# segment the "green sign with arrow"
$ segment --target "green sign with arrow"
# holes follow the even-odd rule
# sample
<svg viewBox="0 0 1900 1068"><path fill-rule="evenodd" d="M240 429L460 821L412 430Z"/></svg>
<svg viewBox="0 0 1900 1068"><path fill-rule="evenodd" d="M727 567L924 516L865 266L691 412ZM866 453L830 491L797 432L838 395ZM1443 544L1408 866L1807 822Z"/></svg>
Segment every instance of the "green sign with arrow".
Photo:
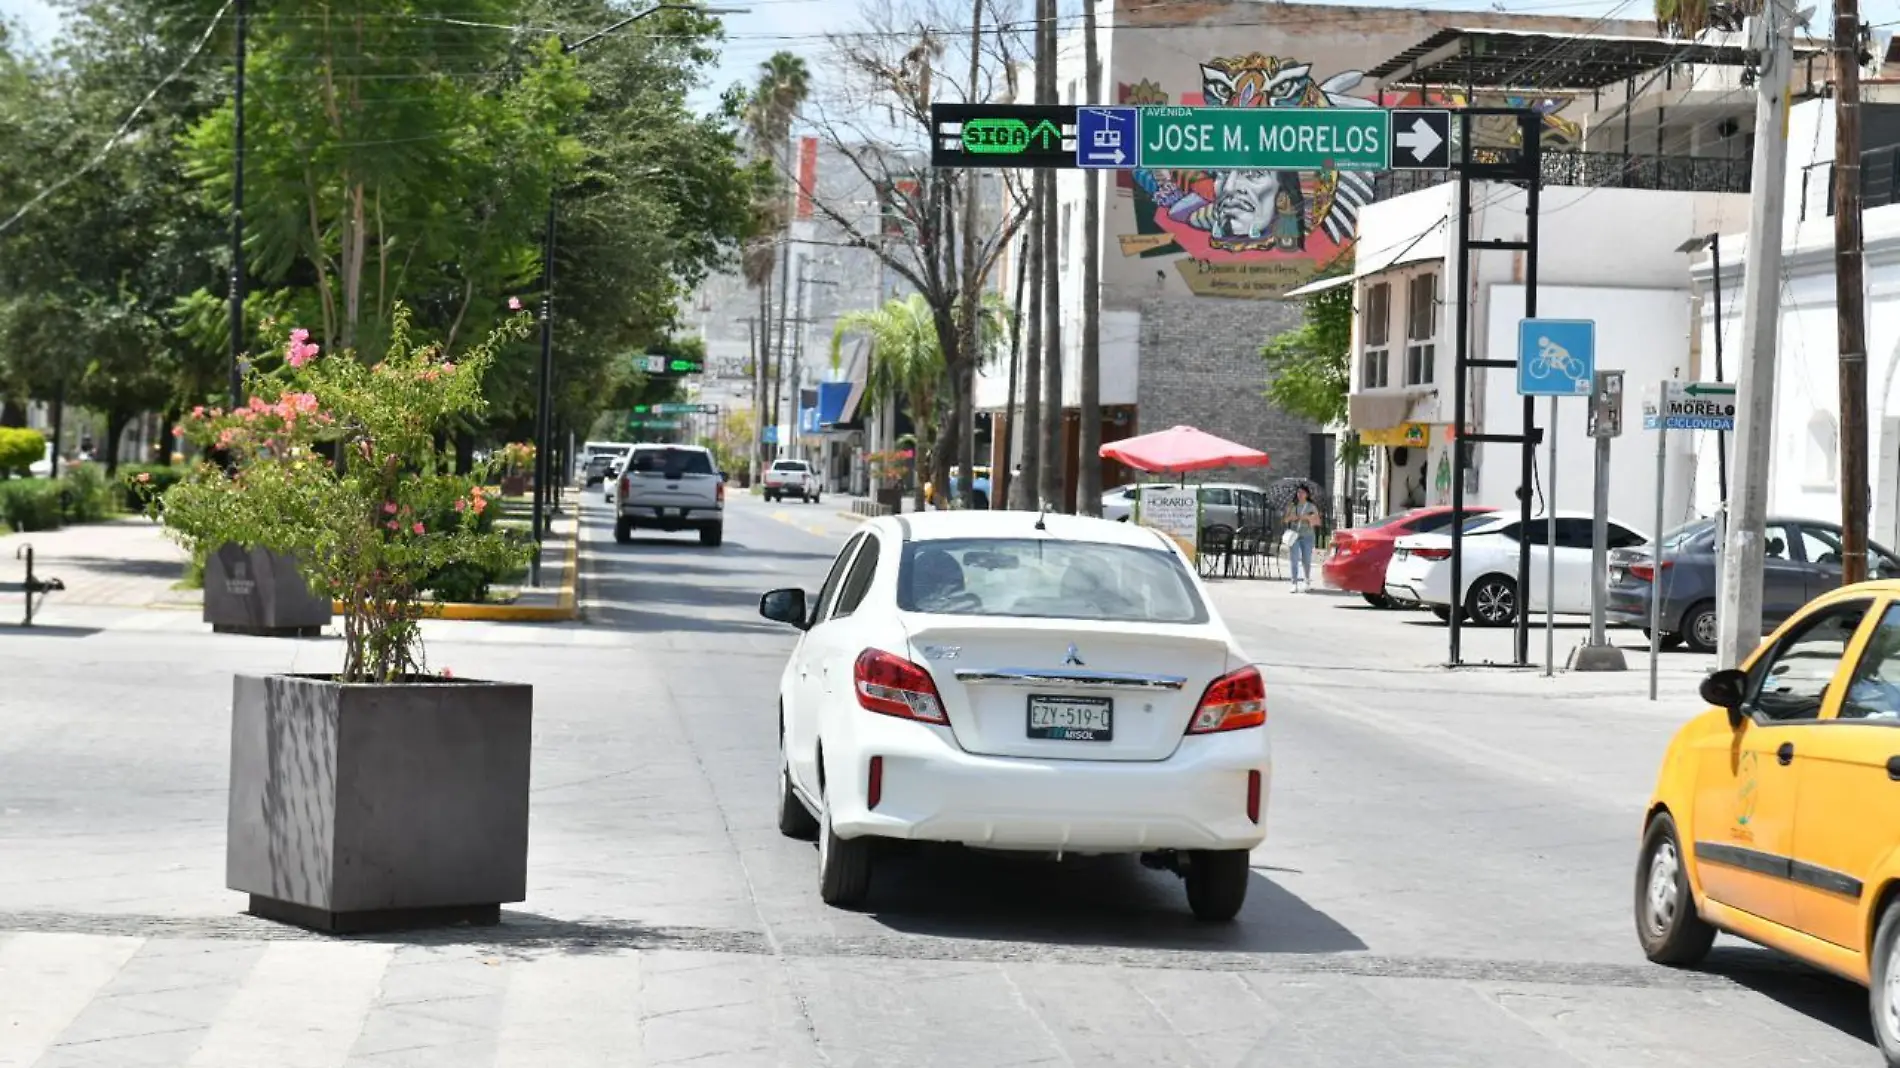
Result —
<svg viewBox="0 0 1900 1068"><path fill-rule="evenodd" d="M1076 106L1068 105L944 104L932 104L932 167L1045 167L1074 168L1076 164Z"/></svg>

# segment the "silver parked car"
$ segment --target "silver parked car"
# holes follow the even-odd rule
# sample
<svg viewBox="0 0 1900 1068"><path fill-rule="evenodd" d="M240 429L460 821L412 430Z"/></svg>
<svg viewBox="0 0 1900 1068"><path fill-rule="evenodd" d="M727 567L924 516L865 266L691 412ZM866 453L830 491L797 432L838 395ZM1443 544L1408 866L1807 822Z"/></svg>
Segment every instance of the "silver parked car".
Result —
<svg viewBox="0 0 1900 1068"><path fill-rule="evenodd" d="M1239 528L1243 508L1249 518L1265 515L1267 494L1260 488L1252 485L1231 483L1207 483L1195 485L1200 497L1203 526L1224 526L1230 529ZM1104 493L1102 500L1103 518L1125 522L1131 520L1139 490L1142 486L1171 487L1176 483L1152 482L1118 486Z"/></svg>

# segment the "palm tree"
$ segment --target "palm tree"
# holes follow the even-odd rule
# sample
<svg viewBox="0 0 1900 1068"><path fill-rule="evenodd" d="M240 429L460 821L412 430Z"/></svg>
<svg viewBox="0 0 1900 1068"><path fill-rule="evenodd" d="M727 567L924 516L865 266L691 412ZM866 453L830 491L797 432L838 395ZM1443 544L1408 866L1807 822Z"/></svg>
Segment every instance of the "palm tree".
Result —
<svg viewBox="0 0 1900 1068"><path fill-rule="evenodd" d="M941 336L930 304L922 294L913 293L903 298L893 298L880 307L845 312L835 322L830 356L834 370L840 366L842 339L855 335L869 338L871 347L864 388L864 402L874 405L902 401L911 415L917 442L935 442L940 421L942 396L950 384ZM984 295L977 332L979 351L970 357L977 364L989 363L1000 352L1007 339L1011 314L1006 299L992 291ZM919 456L917 470L934 470L934 464ZM924 503L920 478L917 501L919 508Z"/></svg>
<svg viewBox="0 0 1900 1068"><path fill-rule="evenodd" d="M791 174L790 129L811 88L809 70L801 57L781 50L760 65L759 79L743 117L754 158L772 161L778 177L765 195L768 203L754 206L762 215L767 229L755 239L744 263L747 282L760 288L760 355L776 350L782 358L789 277L789 250L781 240L791 215L786 204L788 190L785 175ZM778 426L779 360L761 358L762 388L769 391L771 425ZM769 349L767 339L772 335L768 289L773 262L778 264L779 278L777 337ZM756 398L763 416L765 412L766 395Z"/></svg>
<svg viewBox="0 0 1900 1068"><path fill-rule="evenodd" d="M1761 0L1654 0L1654 12L1658 29L1665 37L1681 40L1692 40L1711 27L1733 33L1741 29L1744 18L1758 14L1761 10Z"/></svg>

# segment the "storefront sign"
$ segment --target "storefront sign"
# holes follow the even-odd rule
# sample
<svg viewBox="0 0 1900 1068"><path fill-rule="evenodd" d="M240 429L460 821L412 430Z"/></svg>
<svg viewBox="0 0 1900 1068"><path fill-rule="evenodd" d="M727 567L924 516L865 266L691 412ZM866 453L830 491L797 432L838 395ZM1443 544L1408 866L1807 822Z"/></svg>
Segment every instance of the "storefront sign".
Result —
<svg viewBox="0 0 1900 1068"><path fill-rule="evenodd" d="M1136 504L1135 523L1154 529L1171 538L1180 545L1191 561L1197 558L1200 523L1200 502L1198 490L1194 487L1145 486L1140 489Z"/></svg>
<svg viewBox="0 0 1900 1068"><path fill-rule="evenodd" d="M1376 430L1363 430L1359 432L1361 443L1371 446L1404 447L1423 447L1429 444L1431 427L1427 424L1419 423L1406 423L1396 427Z"/></svg>

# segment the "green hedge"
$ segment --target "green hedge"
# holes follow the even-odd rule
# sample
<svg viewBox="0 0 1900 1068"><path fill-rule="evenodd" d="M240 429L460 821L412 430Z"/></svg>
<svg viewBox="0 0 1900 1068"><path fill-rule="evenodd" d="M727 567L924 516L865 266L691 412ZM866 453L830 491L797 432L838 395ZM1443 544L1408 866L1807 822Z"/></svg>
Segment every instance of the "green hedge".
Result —
<svg viewBox="0 0 1900 1068"><path fill-rule="evenodd" d="M8 427L0 427L0 479L5 479L15 474L27 475L31 465L40 462L45 458L47 439L37 430Z"/></svg>
<svg viewBox="0 0 1900 1068"><path fill-rule="evenodd" d="M60 512L65 521L79 523L99 522L118 507L117 495L108 483L102 467L94 462L69 466L59 481Z"/></svg>
<svg viewBox="0 0 1900 1068"><path fill-rule="evenodd" d="M14 531L29 532L57 529L62 521L61 486L49 479L30 478L16 480L0 481L0 521Z"/></svg>

